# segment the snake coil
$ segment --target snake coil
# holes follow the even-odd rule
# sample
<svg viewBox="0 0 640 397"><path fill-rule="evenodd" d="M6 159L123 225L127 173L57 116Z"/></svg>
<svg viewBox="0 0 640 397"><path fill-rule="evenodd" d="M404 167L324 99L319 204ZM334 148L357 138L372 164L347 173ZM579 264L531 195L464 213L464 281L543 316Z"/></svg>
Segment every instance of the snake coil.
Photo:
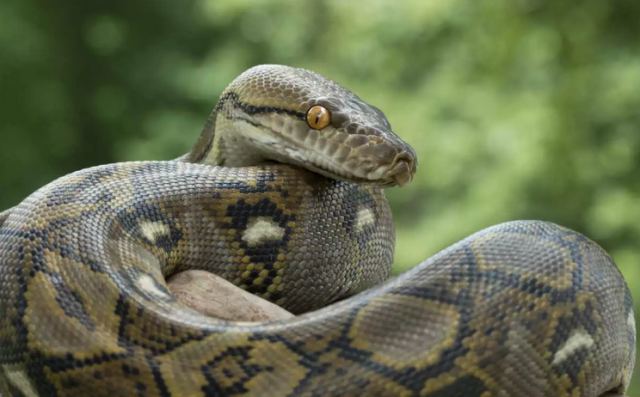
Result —
<svg viewBox="0 0 640 397"><path fill-rule="evenodd" d="M224 91L192 152L175 161L119 163L81 170L46 185L0 217L0 394L4 396L347 396L351 395L457 397L521 396L586 397L622 395L629 384L635 357L635 324L630 293L617 267L602 249L582 235L550 223L522 220L491 227L460 241L398 277L387 281L393 255L394 232L389 208L381 187L409 183L416 169L415 151L394 134L383 113L341 86L307 70L265 64L247 70ZM301 315L292 319L259 324L223 322L197 313L179 304L166 288L165 277L185 269L202 269L221 275L241 287Z"/></svg>

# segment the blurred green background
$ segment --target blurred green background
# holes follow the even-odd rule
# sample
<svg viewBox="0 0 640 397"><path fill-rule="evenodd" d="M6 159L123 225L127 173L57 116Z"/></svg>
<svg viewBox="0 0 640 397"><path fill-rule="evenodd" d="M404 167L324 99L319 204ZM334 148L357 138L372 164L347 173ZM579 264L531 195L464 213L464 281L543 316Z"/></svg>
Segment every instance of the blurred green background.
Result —
<svg viewBox="0 0 640 397"><path fill-rule="evenodd" d="M10 207L50 180L79 168L116 161L173 158L189 149L222 88L247 67L261 63L281 63L310 68L344 84L385 111L395 130L415 148L421 160L416 180L408 187L389 191L398 227L397 270L402 271L470 233L493 224L518 218L550 220L581 231L602 244L615 258L640 303L640 2L632 0L609 2L600 0L543 2L538 0L450 1L274 1L240 0L224 1L114 0L107 2L66 1L53 4L40 0L3 0L0 4L0 193L0 208ZM640 394L639 376L630 394Z"/></svg>

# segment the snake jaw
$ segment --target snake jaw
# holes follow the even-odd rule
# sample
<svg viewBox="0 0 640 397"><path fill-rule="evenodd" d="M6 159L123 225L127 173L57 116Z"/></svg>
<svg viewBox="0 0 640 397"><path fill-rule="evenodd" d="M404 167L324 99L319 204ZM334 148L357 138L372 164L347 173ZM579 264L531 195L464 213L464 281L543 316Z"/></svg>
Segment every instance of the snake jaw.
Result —
<svg viewBox="0 0 640 397"><path fill-rule="evenodd" d="M411 181L416 170L416 155L412 148L398 138L390 131L383 131L377 130L372 134L351 134L345 139L342 148L347 147L347 150L337 150L332 153L325 153L326 158L332 158L338 166L336 172L339 178L381 186L402 186Z"/></svg>

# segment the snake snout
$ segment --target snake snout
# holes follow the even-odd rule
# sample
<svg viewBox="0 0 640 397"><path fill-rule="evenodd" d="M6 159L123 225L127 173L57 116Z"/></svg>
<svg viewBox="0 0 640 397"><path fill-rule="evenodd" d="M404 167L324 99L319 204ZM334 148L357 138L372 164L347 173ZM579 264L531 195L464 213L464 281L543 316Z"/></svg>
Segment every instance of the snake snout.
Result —
<svg viewBox="0 0 640 397"><path fill-rule="evenodd" d="M383 185L395 185L402 186L411 181L416 171L417 165L417 157L413 148L396 136L392 132L389 132L377 138L378 144L376 144L371 153L380 167L377 172L379 173L380 181Z"/></svg>
<svg viewBox="0 0 640 397"><path fill-rule="evenodd" d="M367 181L384 186L391 186L396 185L401 186L411 181L416 171L417 162L415 152L408 144L397 138L390 131L383 134L366 137L368 143L352 153L359 161L361 174Z"/></svg>
<svg viewBox="0 0 640 397"><path fill-rule="evenodd" d="M415 174L417 165L416 163L415 156L411 156L411 154L407 152L402 152L397 156L389 170L388 176L393 182L399 186L403 186L412 180L414 174Z"/></svg>

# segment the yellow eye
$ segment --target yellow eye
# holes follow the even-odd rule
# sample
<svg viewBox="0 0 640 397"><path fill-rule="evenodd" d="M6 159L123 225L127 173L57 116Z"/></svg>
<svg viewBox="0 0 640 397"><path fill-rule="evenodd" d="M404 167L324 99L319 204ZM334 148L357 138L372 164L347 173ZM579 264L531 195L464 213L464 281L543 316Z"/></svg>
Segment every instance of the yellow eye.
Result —
<svg viewBox="0 0 640 397"><path fill-rule="evenodd" d="M310 128L318 130L324 128L330 124L331 119L331 115L328 109L324 107L319 105L315 105L310 108L307 112L306 117L307 123Z"/></svg>

